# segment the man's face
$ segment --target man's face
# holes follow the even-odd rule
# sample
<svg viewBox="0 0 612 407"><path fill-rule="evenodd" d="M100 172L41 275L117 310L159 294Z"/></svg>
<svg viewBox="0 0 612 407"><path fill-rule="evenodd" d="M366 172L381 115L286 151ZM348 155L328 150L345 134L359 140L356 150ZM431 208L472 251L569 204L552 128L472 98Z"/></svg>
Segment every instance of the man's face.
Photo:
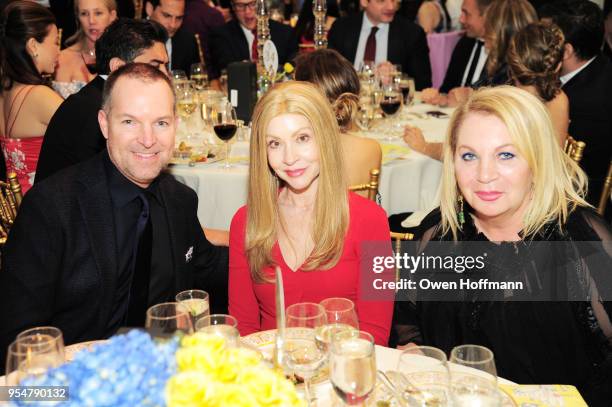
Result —
<svg viewBox="0 0 612 407"><path fill-rule="evenodd" d="M122 174L131 181L142 188L147 188L168 163L172 156L177 120L174 109L174 97L171 89L166 82L159 80L152 82L144 82L138 78L120 77L114 87L106 111L100 110L98 116L100 127L104 136L107 140L107 147L111 161Z"/></svg>
<svg viewBox="0 0 612 407"><path fill-rule="evenodd" d="M255 29L257 21L256 18L256 0L235 0L232 2L232 6L235 13L237 19L242 26L249 30Z"/></svg>
<svg viewBox="0 0 612 407"><path fill-rule="evenodd" d="M185 0L160 0L159 5L153 9L152 3L147 3L146 9L147 13L152 20L158 22L167 30L169 37L173 37L176 32L180 27L183 21L185 6Z"/></svg>
<svg viewBox="0 0 612 407"><path fill-rule="evenodd" d="M461 10L460 21L468 36L472 38L482 38L484 35L484 26L485 18L484 13L481 14L477 4L477 0L463 0L463 2Z"/></svg>
<svg viewBox="0 0 612 407"><path fill-rule="evenodd" d="M360 3L370 22L376 25L383 23L390 23L393 19L398 7L398 0L360 0Z"/></svg>
<svg viewBox="0 0 612 407"><path fill-rule="evenodd" d="M146 49L141 52L132 62L140 62L148 64L157 68L165 74L169 76L168 72L167 67L169 60L166 48L164 43L159 42L155 42L152 47Z"/></svg>

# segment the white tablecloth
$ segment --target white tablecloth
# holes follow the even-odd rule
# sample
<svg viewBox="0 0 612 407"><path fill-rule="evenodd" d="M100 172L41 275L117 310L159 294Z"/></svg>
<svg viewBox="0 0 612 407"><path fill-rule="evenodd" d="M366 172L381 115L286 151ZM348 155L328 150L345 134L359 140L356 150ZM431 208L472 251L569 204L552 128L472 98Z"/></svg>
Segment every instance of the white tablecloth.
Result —
<svg viewBox="0 0 612 407"><path fill-rule="evenodd" d="M365 134L369 137L376 138L383 144L391 144L400 146L408 152L402 158L385 163L382 167L379 188L382 206L389 215L398 213L429 209L434 206L441 174L441 163L414 151L408 151L406 144L400 137L400 128L396 132L396 139L389 141L387 136L375 128ZM248 166L245 161L227 170L223 168L221 162L206 164L196 164L193 168L186 165L174 165L169 168L169 172L178 180L195 190L199 198L198 215L200 222L204 227L227 230L235 212L246 203L247 192ZM440 141L444 139L449 118L426 118L425 112L431 110L439 110L449 114L452 110L425 105L418 105L408 108L402 115L402 123L416 126L422 129L425 137L428 141ZM248 153L248 142L235 142L232 146L232 157L245 157ZM420 117L411 114L405 115L406 111L418 113Z"/></svg>

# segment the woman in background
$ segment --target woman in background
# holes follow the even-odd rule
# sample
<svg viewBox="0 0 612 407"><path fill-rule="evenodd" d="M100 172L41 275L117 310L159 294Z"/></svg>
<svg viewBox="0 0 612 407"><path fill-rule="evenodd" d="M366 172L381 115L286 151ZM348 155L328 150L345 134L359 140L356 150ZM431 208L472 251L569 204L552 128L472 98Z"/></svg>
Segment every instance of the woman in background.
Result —
<svg viewBox="0 0 612 407"><path fill-rule="evenodd" d="M78 91L95 76L95 43L105 30L116 18L116 12L117 6L115 0L76 0L74 3L75 15L77 19L77 32L66 41L68 47L61 52L58 66L53 84L54 89L65 98Z"/></svg>
<svg viewBox="0 0 612 407"><path fill-rule="evenodd" d="M52 74L57 64L59 54L58 33L53 14L46 8L30 1L14 1L5 6L0 17L0 62L0 82L1 86L0 103L0 141L5 159L7 172L15 172L24 193L32 186L44 133L51 118L61 103L63 99L46 85L42 74Z"/></svg>
<svg viewBox="0 0 612 407"><path fill-rule="evenodd" d="M286 306L301 302L318 302L331 297L349 297L355 304L361 329L371 333L379 345L387 345L393 306L393 292L388 301L365 301L372 271L371 262L364 250L378 244L374 252L385 256L392 255L389 239L389 228L384 210L371 201L349 192L343 167L339 131L328 101L313 84L302 82L287 82L276 86L258 101L253 116L247 205L239 210L233 218L230 229L229 289L229 311L239 322L238 327L242 335L276 327L275 304L274 265L282 271Z"/></svg>
<svg viewBox="0 0 612 407"><path fill-rule="evenodd" d="M359 101L360 83L356 72L351 63L334 50L328 49L322 49L306 54L300 55L296 60L295 79L313 83L323 92L333 107L336 119L341 132L340 139L342 147L343 159L348 177L349 185L355 185L369 182L370 169L380 169L382 156L380 144L375 140L360 136L354 120L359 109Z"/></svg>
<svg viewBox="0 0 612 407"><path fill-rule="evenodd" d="M559 78L564 50L564 44L565 40L562 32L555 24L532 23L516 33L510 45L507 58L510 76L516 86L527 91L541 99L549 111L557 136L560 145L564 146L568 132L569 122L569 101L566 95L561 89L561 83Z"/></svg>
<svg viewBox="0 0 612 407"><path fill-rule="evenodd" d="M448 352L455 346L468 343L486 346L493 351L499 376L523 384L560 383L575 385L590 406L605 406L612 400L612 292L611 227L585 202L586 175L561 149L546 107L533 95L516 87L504 86L478 90L453 114L444 146L440 208L428 216L435 226L426 232L420 243L424 256L442 254L486 256L483 269L471 271L463 277L499 282L520 282L523 286L504 290L485 289L457 290L445 293L445 301L418 301L425 295L435 295L431 292L415 292L417 301L398 302L397 316L401 344L415 342L438 347Z"/></svg>

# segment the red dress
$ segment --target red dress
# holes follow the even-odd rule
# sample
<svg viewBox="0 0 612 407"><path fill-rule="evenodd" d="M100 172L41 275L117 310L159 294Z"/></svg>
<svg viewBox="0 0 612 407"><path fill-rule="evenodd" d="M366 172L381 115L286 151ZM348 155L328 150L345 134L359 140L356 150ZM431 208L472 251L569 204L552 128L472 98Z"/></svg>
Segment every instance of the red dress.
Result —
<svg viewBox="0 0 612 407"><path fill-rule="evenodd" d="M377 241L383 251L380 255L388 256L392 254L389 228L386 213L373 202L353 193L349 193L349 203L350 219L342 255L336 266L328 270L292 271L283 259L278 243L273 247L273 259L282 269L286 306L301 302L318 302L331 297L342 297L352 299L355 303L361 329L372 334L377 344L387 346L393 310L393 297L385 301L370 301L363 291L363 273L360 269L360 261L365 257L361 243ZM229 313L237 318L241 335L247 335L258 331L276 328L275 303L275 283L254 283L250 273L245 252L245 241L247 206L238 210L232 221L230 230L229 289ZM263 271L273 276L274 272L272 267L268 267ZM371 272L371 266L366 264L363 272Z"/></svg>

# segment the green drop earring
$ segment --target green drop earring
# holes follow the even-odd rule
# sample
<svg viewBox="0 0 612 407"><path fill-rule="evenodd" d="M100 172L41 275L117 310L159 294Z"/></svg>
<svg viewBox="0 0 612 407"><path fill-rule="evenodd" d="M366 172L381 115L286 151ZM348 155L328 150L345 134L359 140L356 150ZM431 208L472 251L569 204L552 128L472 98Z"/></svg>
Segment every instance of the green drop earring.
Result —
<svg viewBox="0 0 612 407"><path fill-rule="evenodd" d="M464 222L465 224L465 219L463 203L463 199L462 195L459 195L458 199L459 203L459 211L457 214L457 218L460 226L463 226Z"/></svg>

